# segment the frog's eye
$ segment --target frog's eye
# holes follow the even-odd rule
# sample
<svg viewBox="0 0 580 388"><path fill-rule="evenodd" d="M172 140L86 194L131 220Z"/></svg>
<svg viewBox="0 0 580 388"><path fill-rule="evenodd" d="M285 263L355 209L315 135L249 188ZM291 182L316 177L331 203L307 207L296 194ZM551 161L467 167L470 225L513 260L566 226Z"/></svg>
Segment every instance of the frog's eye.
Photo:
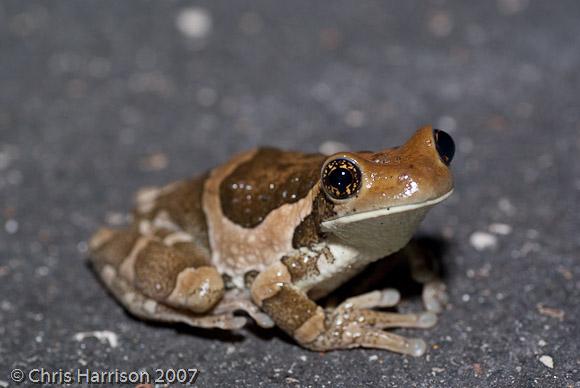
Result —
<svg viewBox="0 0 580 388"><path fill-rule="evenodd" d="M455 145L453 140L450 135L441 130L435 129L433 131L433 135L435 142L437 151L441 159L444 164L449 165L453 158L455 151Z"/></svg>
<svg viewBox="0 0 580 388"><path fill-rule="evenodd" d="M335 199L346 199L356 194L361 186L361 172L359 167L351 160L345 158L333 159L325 165L322 172L322 185L327 195Z"/></svg>

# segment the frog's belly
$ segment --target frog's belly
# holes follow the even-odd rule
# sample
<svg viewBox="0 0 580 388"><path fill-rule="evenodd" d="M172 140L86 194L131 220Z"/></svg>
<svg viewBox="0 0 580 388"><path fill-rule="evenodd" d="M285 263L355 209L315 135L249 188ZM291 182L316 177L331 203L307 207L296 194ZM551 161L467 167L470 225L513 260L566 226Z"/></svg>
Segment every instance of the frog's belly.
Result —
<svg viewBox="0 0 580 388"><path fill-rule="evenodd" d="M366 263L363 265L350 267L348 271L345 271L330 278L325 279L313 287L308 291L308 295L312 300L317 300L326 296L346 282L364 270Z"/></svg>

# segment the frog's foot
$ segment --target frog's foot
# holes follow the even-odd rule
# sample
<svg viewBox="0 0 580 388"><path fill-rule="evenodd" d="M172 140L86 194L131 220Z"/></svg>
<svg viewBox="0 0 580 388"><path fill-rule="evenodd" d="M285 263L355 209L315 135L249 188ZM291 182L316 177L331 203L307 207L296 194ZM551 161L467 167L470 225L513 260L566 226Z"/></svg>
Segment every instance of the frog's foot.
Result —
<svg viewBox="0 0 580 388"><path fill-rule="evenodd" d="M397 305L400 300L400 295L398 291L394 289L385 289L383 290L377 290L353 297L347 299L338 306L338 308L357 308L361 309L363 308L370 309L379 307L391 307Z"/></svg>
<svg viewBox="0 0 580 388"><path fill-rule="evenodd" d="M448 303L448 296L446 291L446 287L444 283L440 281L432 281L427 283L423 286L422 297L423 302L425 307L427 311L437 314L442 312L445 307Z"/></svg>
<svg viewBox="0 0 580 388"><path fill-rule="evenodd" d="M426 343L421 339L407 338L396 334L384 331L384 329L400 327L411 328L431 328L437 321L436 315L428 312L417 314L405 314L381 312L362 308L356 308L348 304L331 311L326 311L324 326L316 326L312 324L317 319L315 314L311 322L307 321L297 332L304 338L311 337L303 333L318 332L313 341L302 343L305 347L319 351L324 351L337 349L361 347L368 348L377 348L414 356L422 356L426 350Z"/></svg>

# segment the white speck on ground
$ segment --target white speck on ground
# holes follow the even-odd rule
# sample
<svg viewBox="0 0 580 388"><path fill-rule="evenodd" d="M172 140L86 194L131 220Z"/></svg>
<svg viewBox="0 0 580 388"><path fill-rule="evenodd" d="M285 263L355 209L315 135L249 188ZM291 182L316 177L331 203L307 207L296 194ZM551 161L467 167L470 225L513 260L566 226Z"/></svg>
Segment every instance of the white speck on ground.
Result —
<svg viewBox="0 0 580 388"><path fill-rule="evenodd" d="M234 353L236 349L235 348L234 346L228 346L226 349L226 354L228 355Z"/></svg>
<svg viewBox="0 0 580 388"><path fill-rule="evenodd" d="M13 219L10 219L6 221L5 225L5 229L8 234L15 234L18 230L18 228L19 226L17 221Z"/></svg>
<svg viewBox="0 0 580 388"><path fill-rule="evenodd" d="M493 235L486 232L478 231L472 234L469 239L471 244L476 250L481 251L497 247L497 237Z"/></svg>
<svg viewBox="0 0 580 388"><path fill-rule="evenodd" d="M378 360L378 356L377 355L373 355L369 357L368 360L372 362L373 361L374 361Z"/></svg>
<svg viewBox="0 0 580 388"><path fill-rule="evenodd" d="M501 223L492 223L494 224L490 224L488 230L492 233L500 235L508 235L512 232L512 228L510 225Z"/></svg>
<svg viewBox="0 0 580 388"><path fill-rule="evenodd" d="M349 126L353 128L358 128L362 126L366 123L366 116L364 112L359 110L351 110L346 114L345 119L345 123Z"/></svg>
<svg viewBox="0 0 580 388"><path fill-rule="evenodd" d="M430 370L432 371L432 375L434 376L439 373L443 372L446 370L443 368L438 367L434 367Z"/></svg>
<svg viewBox="0 0 580 388"><path fill-rule="evenodd" d="M0 381L0 387L5 388L7 388L9 385L9 383L5 381L1 380Z"/></svg>
<svg viewBox="0 0 580 388"><path fill-rule="evenodd" d="M101 343L108 343L110 347L115 348L118 346L118 337L116 333L106 330L101 331L83 332L78 333L73 336L74 340L81 342L82 341L87 338L94 338L98 339Z"/></svg>
<svg viewBox="0 0 580 388"><path fill-rule="evenodd" d="M325 155L331 155L338 152L348 150L348 146L343 143L335 141L330 141L330 140L322 143L318 148L319 152Z"/></svg>
<svg viewBox="0 0 580 388"><path fill-rule="evenodd" d="M449 132L453 132L456 128L456 119L450 116L443 116L441 117L440 117L437 123L437 127L442 130Z"/></svg>
<svg viewBox="0 0 580 388"><path fill-rule="evenodd" d="M539 358L539 361L547 367L551 369L555 368L554 367L554 364L552 356L544 355Z"/></svg>
<svg viewBox="0 0 580 388"><path fill-rule="evenodd" d="M514 206L508 198L500 198L498 202L498 206L501 211L507 215L514 215L516 210L515 206Z"/></svg>
<svg viewBox="0 0 580 388"><path fill-rule="evenodd" d="M538 341L538 345L541 347L543 347L547 345L546 341L542 339Z"/></svg>
<svg viewBox="0 0 580 388"><path fill-rule="evenodd" d="M168 166L169 162L167 155L161 152L156 152L141 159L140 163L140 168L144 171L159 171L163 170Z"/></svg>
<svg viewBox="0 0 580 388"><path fill-rule="evenodd" d="M303 355L302 355L298 357L300 358L299 359L304 362L308 361L307 360L307 356Z"/></svg>
<svg viewBox="0 0 580 388"><path fill-rule="evenodd" d="M536 307L538 311L541 315L547 316L553 318L560 319L558 320L563 321L565 316L565 312L563 310L556 308L548 307L540 303L536 305Z"/></svg>
<svg viewBox="0 0 580 388"><path fill-rule="evenodd" d="M195 39L202 39L208 36L212 27L212 21L211 16L208 11L202 8L197 7L193 8L187 8L182 10L177 17L176 21L176 25L180 32L187 37Z"/></svg>

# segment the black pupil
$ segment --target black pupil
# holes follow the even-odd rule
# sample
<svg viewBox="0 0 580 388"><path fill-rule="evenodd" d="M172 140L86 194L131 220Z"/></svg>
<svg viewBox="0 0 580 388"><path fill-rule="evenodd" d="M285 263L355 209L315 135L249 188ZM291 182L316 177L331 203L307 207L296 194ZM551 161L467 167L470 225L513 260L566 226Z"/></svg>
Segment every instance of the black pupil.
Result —
<svg viewBox="0 0 580 388"><path fill-rule="evenodd" d="M346 188L353 182L353 177L350 171L346 169L342 168L337 168L330 173L327 178L328 184L336 188L341 192L345 192Z"/></svg>

